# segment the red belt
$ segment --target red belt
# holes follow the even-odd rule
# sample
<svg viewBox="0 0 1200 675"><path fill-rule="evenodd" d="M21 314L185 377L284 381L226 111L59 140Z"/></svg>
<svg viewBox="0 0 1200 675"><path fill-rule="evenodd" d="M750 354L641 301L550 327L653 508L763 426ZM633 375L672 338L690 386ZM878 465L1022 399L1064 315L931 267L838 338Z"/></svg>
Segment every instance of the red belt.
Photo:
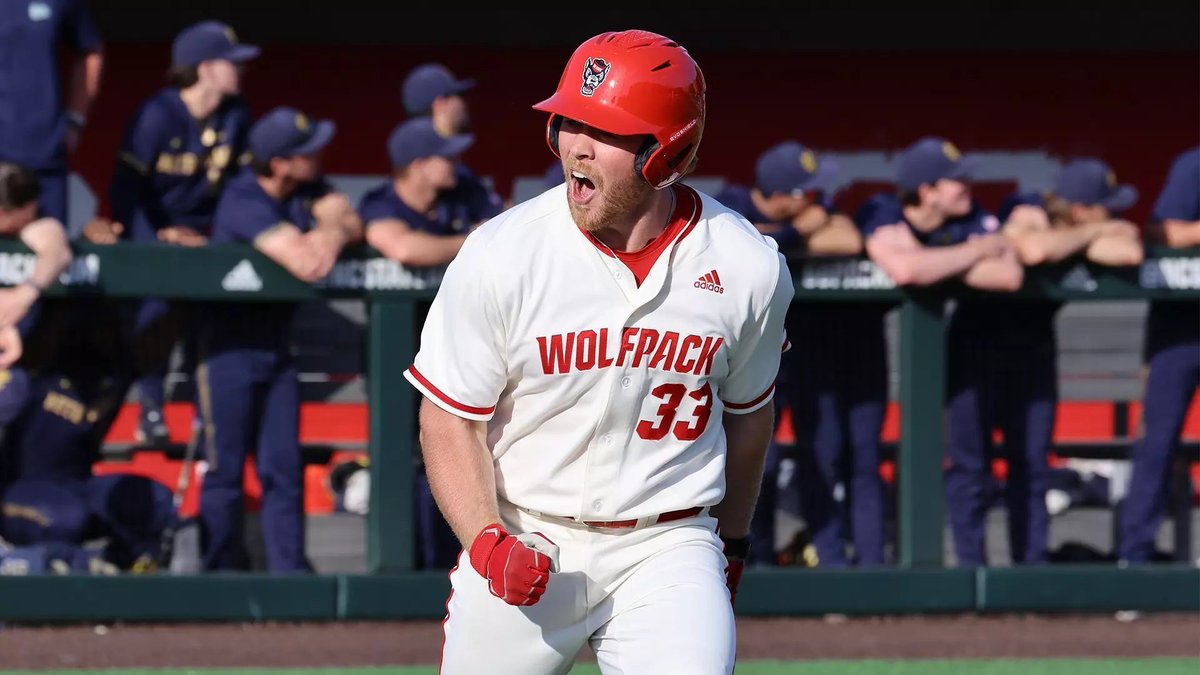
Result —
<svg viewBox="0 0 1200 675"><path fill-rule="evenodd" d="M699 515L705 507L692 507L690 508L662 513L655 517L647 524L658 524L687 518ZM630 519L628 520L606 521L580 521L585 525L598 528L620 529L636 527L640 519ZM576 518L566 517L572 521Z"/></svg>

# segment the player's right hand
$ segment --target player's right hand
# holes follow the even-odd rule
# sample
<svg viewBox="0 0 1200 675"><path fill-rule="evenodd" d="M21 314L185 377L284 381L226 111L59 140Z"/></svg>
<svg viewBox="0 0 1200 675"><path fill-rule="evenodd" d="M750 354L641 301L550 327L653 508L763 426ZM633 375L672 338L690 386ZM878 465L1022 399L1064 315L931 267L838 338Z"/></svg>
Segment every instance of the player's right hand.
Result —
<svg viewBox="0 0 1200 675"><path fill-rule="evenodd" d="M472 567L487 581L490 593L511 605L528 606L536 604L545 591L553 564L550 556L524 543L497 522L483 528L471 544L469 556ZM551 546L555 545L538 532L522 537L539 536Z"/></svg>
<svg viewBox="0 0 1200 675"><path fill-rule="evenodd" d="M23 351L23 342L19 332L16 327L11 325L0 328L0 369L8 369L15 365L22 355Z"/></svg>

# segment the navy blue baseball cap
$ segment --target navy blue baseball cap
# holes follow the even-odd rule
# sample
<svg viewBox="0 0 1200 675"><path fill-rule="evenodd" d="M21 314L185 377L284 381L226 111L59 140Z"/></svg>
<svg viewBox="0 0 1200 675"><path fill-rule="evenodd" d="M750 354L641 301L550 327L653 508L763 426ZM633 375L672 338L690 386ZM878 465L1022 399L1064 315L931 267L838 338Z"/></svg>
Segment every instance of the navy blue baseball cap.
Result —
<svg viewBox="0 0 1200 675"><path fill-rule="evenodd" d="M474 134L458 134L448 137L441 136L434 127L431 118L423 117L406 121L395 128L388 139L388 151L393 167L404 167L419 159L436 156L448 158L457 158L474 143Z"/></svg>
<svg viewBox="0 0 1200 675"><path fill-rule="evenodd" d="M1056 195L1070 202L1088 205L1103 205L1114 213L1128 209L1136 203L1139 193L1132 185L1119 185L1114 173L1106 163L1097 158L1079 158L1068 163L1059 177L1054 191Z"/></svg>
<svg viewBox="0 0 1200 675"><path fill-rule="evenodd" d="M329 120L312 120L305 114L291 107L278 107L263 115L252 127L249 133L249 150L256 159L267 160L271 158L313 154L324 148L332 140L337 126Z"/></svg>
<svg viewBox="0 0 1200 675"><path fill-rule="evenodd" d="M832 189L837 172L836 162L829 158L821 158L812 150L795 141L785 141L769 149L760 156L756 165L756 186L762 193L769 195L774 193L795 194L813 190L826 191Z"/></svg>
<svg viewBox="0 0 1200 675"><path fill-rule="evenodd" d="M445 66L435 63L420 65L408 74L402 86L402 96L404 105L409 114L423 114L430 110L435 99L441 96L461 94L476 85L473 79L458 80Z"/></svg>
<svg viewBox="0 0 1200 675"><path fill-rule="evenodd" d="M547 188L552 188L565 183L565 174L562 164L558 162L553 162L546 170L544 174L544 183Z"/></svg>
<svg viewBox="0 0 1200 675"><path fill-rule="evenodd" d="M903 190L915 190L921 185L934 183L941 179L965 180L971 178L979 165L979 157L963 156L953 143L941 138L927 137L918 141L901 152L897 161L897 185Z"/></svg>
<svg viewBox="0 0 1200 675"><path fill-rule="evenodd" d="M240 44L233 29L226 24L216 21L203 21L186 28L177 35L172 46L172 67L178 68L198 65L203 61L221 59L239 63L251 60L260 55L260 48L254 45Z"/></svg>

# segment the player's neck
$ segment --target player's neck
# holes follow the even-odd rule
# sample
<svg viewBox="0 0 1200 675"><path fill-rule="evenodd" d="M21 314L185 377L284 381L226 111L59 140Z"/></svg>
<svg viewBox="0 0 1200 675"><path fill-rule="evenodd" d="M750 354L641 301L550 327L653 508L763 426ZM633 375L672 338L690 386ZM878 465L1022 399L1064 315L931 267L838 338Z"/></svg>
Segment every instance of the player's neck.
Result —
<svg viewBox="0 0 1200 675"><path fill-rule="evenodd" d="M645 247L666 229L675 206L674 190L669 188L649 192L645 201L638 208L631 210L629 218L615 222L609 226L591 233L612 250L631 252L638 251Z"/></svg>
<svg viewBox="0 0 1200 675"><path fill-rule="evenodd" d="M455 135L460 132L444 117L435 115L431 117L435 131L444 138L448 138Z"/></svg>
<svg viewBox="0 0 1200 675"><path fill-rule="evenodd" d="M297 182L284 176L258 176L257 180L260 186L266 194L277 201L282 201L292 194L298 185Z"/></svg>
<svg viewBox="0 0 1200 675"><path fill-rule="evenodd" d="M778 212L778 209L773 207L766 196L756 188L750 189L750 196L752 203L757 211L769 220L774 221L783 220L784 216Z"/></svg>
<svg viewBox="0 0 1200 675"><path fill-rule="evenodd" d="M198 83L180 90L180 96L190 115L194 118L200 120L207 118L220 105L223 95L215 90Z"/></svg>
<svg viewBox="0 0 1200 675"><path fill-rule="evenodd" d="M432 209L437 199L437 190L418 181L398 178L393 180L393 188L398 197L408 206L419 213L424 214Z"/></svg>
<svg viewBox="0 0 1200 675"><path fill-rule="evenodd" d="M903 207L904 218L910 223L914 229L924 233L932 232L941 226L945 221L945 217L931 206L923 205L907 205Z"/></svg>

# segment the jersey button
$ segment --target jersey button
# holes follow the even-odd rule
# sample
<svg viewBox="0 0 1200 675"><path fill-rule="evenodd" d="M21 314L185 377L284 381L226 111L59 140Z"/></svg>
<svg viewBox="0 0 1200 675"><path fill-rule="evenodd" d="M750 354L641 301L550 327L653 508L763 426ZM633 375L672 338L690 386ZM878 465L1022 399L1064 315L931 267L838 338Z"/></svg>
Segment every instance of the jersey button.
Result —
<svg viewBox="0 0 1200 675"><path fill-rule="evenodd" d="M615 272L614 274L614 278L620 280L623 276L621 272Z"/></svg>
<svg viewBox="0 0 1200 675"><path fill-rule="evenodd" d="M614 442L611 434L607 434L609 435L605 435L604 440L605 445L610 446L612 446Z"/></svg>
<svg viewBox="0 0 1200 675"><path fill-rule="evenodd" d="M622 388L628 389L631 385L632 380L628 377L624 377L621 381Z"/></svg>
<svg viewBox="0 0 1200 675"><path fill-rule="evenodd" d="M597 512L601 511L604 503L600 500L595 500L592 504L593 510Z"/></svg>

